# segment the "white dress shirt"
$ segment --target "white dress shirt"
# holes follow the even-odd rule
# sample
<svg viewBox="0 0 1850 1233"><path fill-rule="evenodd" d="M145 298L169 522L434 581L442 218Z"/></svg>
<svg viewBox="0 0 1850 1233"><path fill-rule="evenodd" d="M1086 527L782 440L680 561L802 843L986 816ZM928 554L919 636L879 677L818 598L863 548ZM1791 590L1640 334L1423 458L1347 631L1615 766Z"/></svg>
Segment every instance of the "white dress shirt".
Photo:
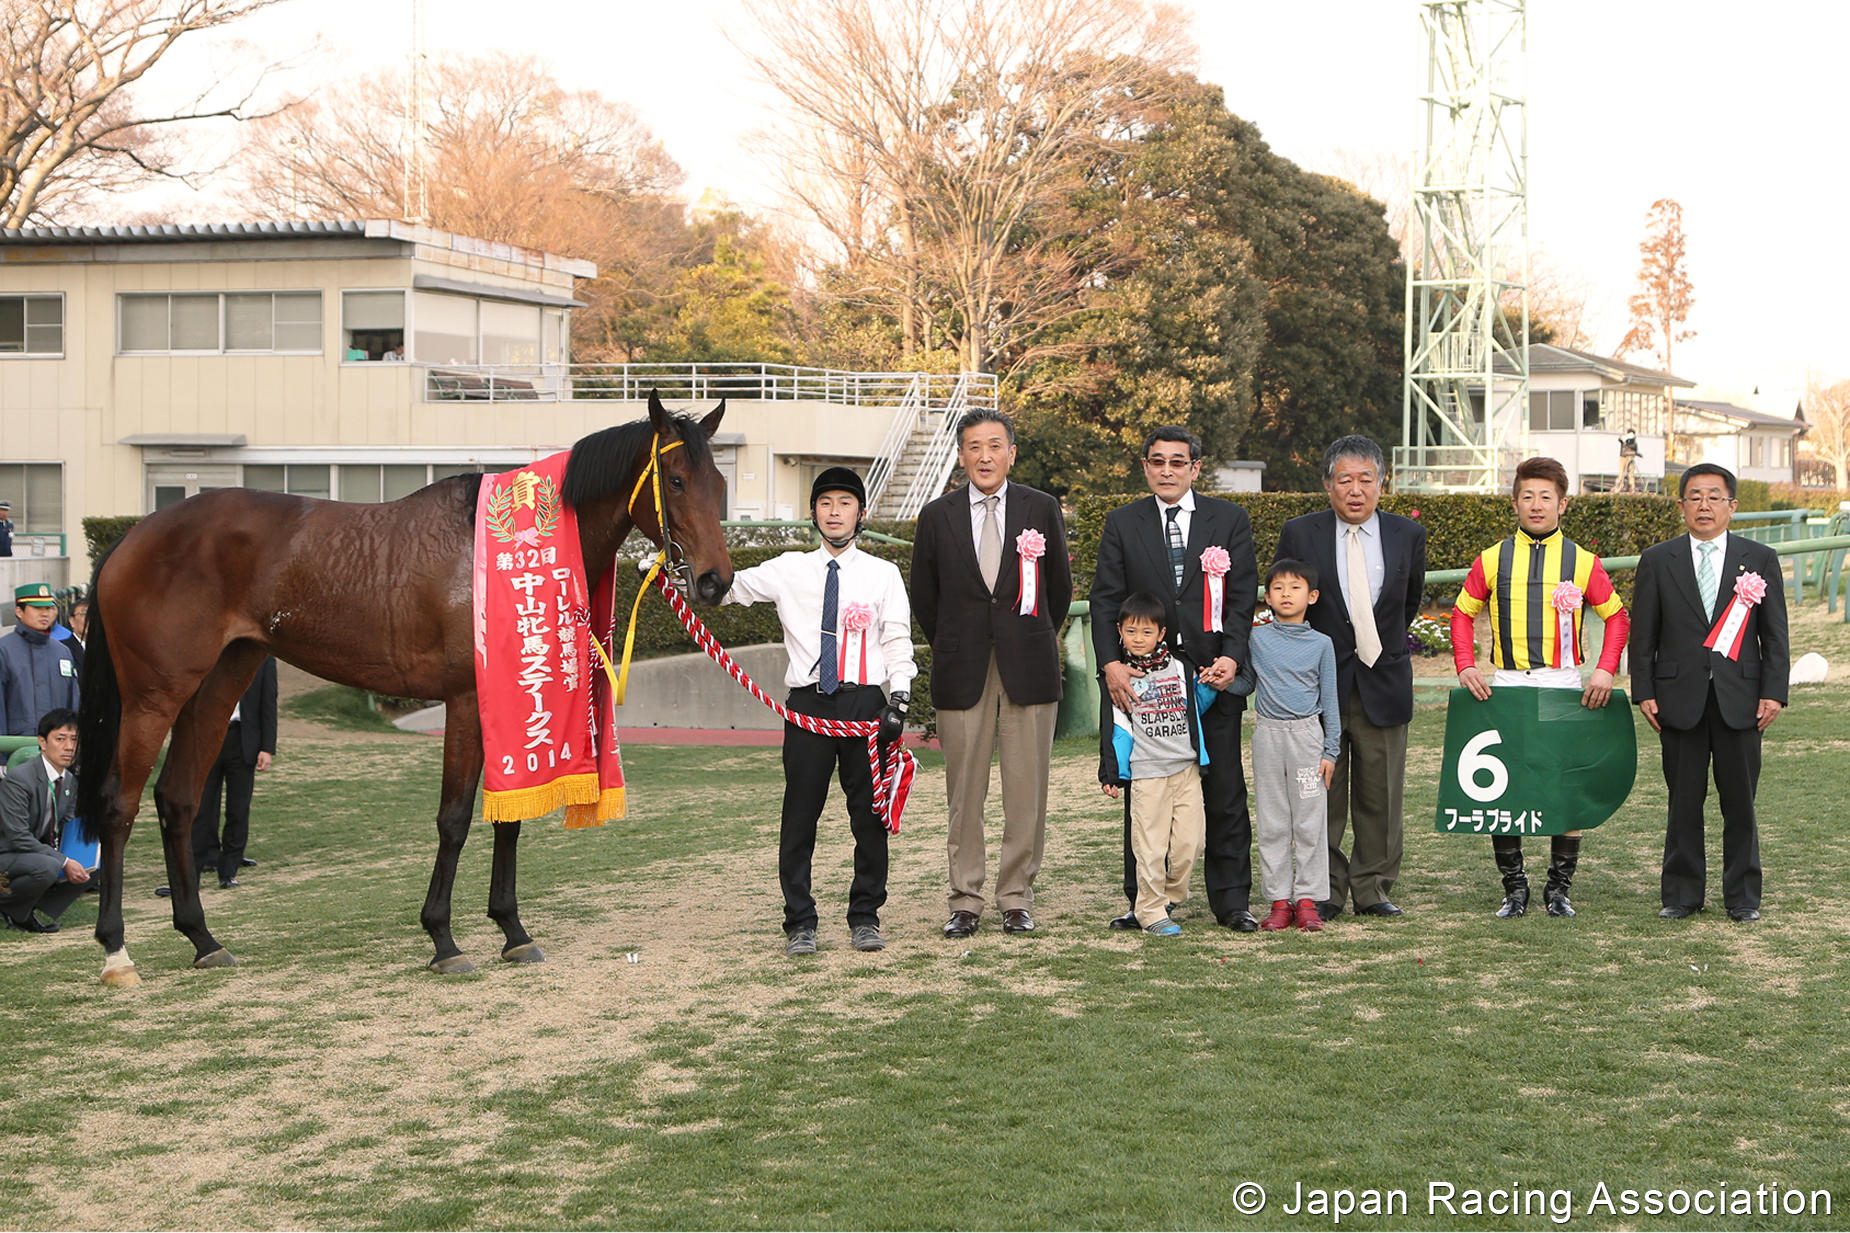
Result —
<svg viewBox="0 0 1850 1233"><path fill-rule="evenodd" d="M988 498L972 482L968 487L970 497L973 546L980 562L981 556L981 541L984 518L984 501ZM1006 479L994 495L998 499L995 511L998 537L1003 541L1004 557L1008 555L1011 547L1005 538L1008 483Z"/></svg>
<svg viewBox="0 0 1850 1233"><path fill-rule="evenodd" d="M1378 511L1359 526L1361 542L1368 575L1370 593L1366 607L1371 610L1379 598L1385 580L1385 569ZM1339 584L1346 606L1349 600L1348 553L1348 535L1350 524L1338 515L1335 520L1335 557ZM1320 586L1327 589L1327 583L1320 579Z"/></svg>
<svg viewBox="0 0 1850 1233"><path fill-rule="evenodd" d="M1724 530L1713 539L1708 541L1698 540L1694 534L1689 535L1692 566L1699 574L1703 557L1702 544L1713 543L1716 547L1713 553L1713 567L1718 583L1718 607L1720 602L1721 583L1723 579L1723 565L1727 552L1728 533Z"/></svg>
<svg viewBox="0 0 1850 1233"><path fill-rule="evenodd" d="M909 691L917 670L914 660L909 599L898 567L851 546L833 559L825 546L806 552L788 552L757 566L738 571L724 602L739 604L770 602L777 606L789 662L785 682L792 689L819 684L821 618L828 563L832 558L838 565L838 616L853 603L864 603L873 609L873 621L866 633L867 681L861 681L859 653L851 657L841 677L843 682L885 684L888 692ZM844 636L837 630L838 647Z"/></svg>
<svg viewBox="0 0 1850 1233"><path fill-rule="evenodd" d="M1179 507L1181 511L1176 519L1184 546L1188 545L1193 513L1195 509L1195 497L1191 486L1173 506L1156 497L1159 520L1159 527L1166 548L1168 541L1168 510ZM1168 557L1162 558L1166 564Z"/></svg>

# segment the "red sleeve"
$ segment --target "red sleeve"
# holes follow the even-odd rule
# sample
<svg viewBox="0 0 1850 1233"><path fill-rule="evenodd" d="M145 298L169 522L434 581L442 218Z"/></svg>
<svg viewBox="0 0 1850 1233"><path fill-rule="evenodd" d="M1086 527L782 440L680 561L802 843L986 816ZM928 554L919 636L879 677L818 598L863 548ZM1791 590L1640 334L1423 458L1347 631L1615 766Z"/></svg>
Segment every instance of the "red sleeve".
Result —
<svg viewBox="0 0 1850 1233"><path fill-rule="evenodd" d="M1596 668L1617 675L1620 659L1628 639L1630 630L1630 617L1625 608L1621 607L1606 618L1600 656Z"/></svg>
<svg viewBox="0 0 1850 1233"><path fill-rule="evenodd" d="M1468 668L1475 667L1474 634L1474 617L1454 606L1450 615L1450 629L1455 671L1461 673Z"/></svg>

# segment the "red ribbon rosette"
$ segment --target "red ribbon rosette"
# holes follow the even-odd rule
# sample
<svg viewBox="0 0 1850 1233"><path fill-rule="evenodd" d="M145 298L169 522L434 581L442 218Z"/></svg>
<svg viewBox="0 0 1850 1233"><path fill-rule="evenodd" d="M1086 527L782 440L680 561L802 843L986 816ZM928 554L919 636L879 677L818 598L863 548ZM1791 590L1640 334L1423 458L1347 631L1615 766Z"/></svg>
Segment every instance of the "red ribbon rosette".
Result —
<svg viewBox="0 0 1850 1233"><path fill-rule="evenodd" d="M1578 646L1574 634L1574 616L1583 603L1584 592L1573 580L1563 580L1553 589L1551 603L1557 618L1557 637L1552 667L1573 666L1578 665Z"/></svg>
<svg viewBox="0 0 1850 1233"><path fill-rule="evenodd" d="M1016 549L1019 559L1020 577L1018 614L1026 616L1038 614L1038 561L1046 552L1046 543L1044 535L1036 529L1026 528L1017 536Z"/></svg>
<svg viewBox="0 0 1850 1233"><path fill-rule="evenodd" d="M841 612L840 622L843 636L839 648L839 680L867 684L867 659L866 634L873 622L873 610L869 604L856 602L848 604ZM847 668L851 658L858 654L859 673L851 676Z"/></svg>
<svg viewBox="0 0 1850 1233"><path fill-rule="evenodd" d="M1204 590L1202 626L1205 631L1223 632L1222 610L1224 606L1225 586L1224 580L1231 567L1230 556L1224 547L1213 545L1205 548L1199 560L1206 580Z"/></svg>
<svg viewBox="0 0 1850 1233"><path fill-rule="evenodd" d="M1738 660L1745 638L1745 626L1752 609L1760 604L1767 594L1768 583L1759 573L1750 571L1741 574L1735 580L1733 598L1711 630L1704 644L1707 648L1718 651L1731 660Z"/></svg>

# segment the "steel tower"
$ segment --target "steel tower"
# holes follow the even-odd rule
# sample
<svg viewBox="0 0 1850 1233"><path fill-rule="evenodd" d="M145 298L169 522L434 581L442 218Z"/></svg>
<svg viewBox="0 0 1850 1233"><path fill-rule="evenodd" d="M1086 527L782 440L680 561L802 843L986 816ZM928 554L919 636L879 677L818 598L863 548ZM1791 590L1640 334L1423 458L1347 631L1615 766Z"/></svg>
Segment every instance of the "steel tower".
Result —
<svg viewBox="0 0 1850 1233"><path fill-rule="evenodd" d="M1422 145L1412 187L1412 250L1408 266L1403 401L1403 440L1394 460L1399 490L1500 491L1527 442L1528 262L1526 166L1526 0L1418 0L1426 58Z"/></svg>

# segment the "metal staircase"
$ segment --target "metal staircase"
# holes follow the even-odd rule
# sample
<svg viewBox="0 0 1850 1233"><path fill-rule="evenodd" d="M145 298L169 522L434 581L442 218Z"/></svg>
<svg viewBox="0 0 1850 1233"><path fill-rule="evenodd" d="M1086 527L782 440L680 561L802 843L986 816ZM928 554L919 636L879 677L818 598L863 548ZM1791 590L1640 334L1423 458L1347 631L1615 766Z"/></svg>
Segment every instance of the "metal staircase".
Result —
<svg viewBox="0 0 1850 1233"><path fill-rule="evenodd" d="M966 411L978 406L994 407L995 383L991 374L958 374L942 403L932 399L932 392L943 390L945 378L920 374L910 385L869 474L869 516L882 519L915 519L925 504L943 492L956 465L955 426Z"/></svg>

